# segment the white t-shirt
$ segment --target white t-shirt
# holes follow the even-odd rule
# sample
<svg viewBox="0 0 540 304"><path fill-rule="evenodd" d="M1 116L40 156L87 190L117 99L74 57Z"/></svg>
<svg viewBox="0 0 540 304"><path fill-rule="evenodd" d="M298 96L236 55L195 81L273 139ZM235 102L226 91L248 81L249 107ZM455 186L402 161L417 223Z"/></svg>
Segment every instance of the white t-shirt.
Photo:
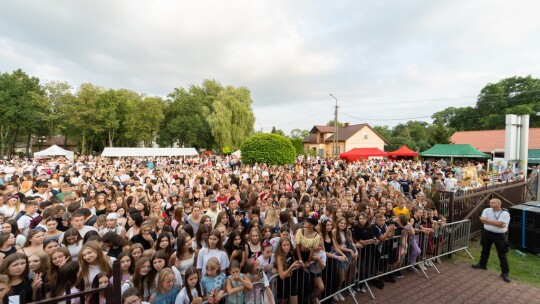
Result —
<svg viewBox="0 0 540 304"><path fill-rule="evenodd" d="M23 233L26 237L28 235L29 227L31 221L36 215L37 214L31 215L25 214L18 219L20 220L17 220L17 224L19 228L20 229L24 229L23 232Z"/></svg>
<svg viewBox="0 0 540 304"><path fill-rule="evenodd" d="M201 269L203 277L206 273L206 264L209 259L215 257L219 260L221 270L224 271L229 267L229 259L227 254L225 251L217 249L208 249L208 247L204 247L199 251L197 261L197 269Z"/></svg>
<svg viewBox="0 0 540 304"><path fill-rule="evenodd" d="M493 208L487 208L482 211L482 216L487 218L491 220L501 221L505 223L505 227L501 228L493 225L484 224L484 229L491 232L498 233L506 233L507 231L510 220L510 216L509 212L505 210L501 210L497 212L493 212Z"/></svg>

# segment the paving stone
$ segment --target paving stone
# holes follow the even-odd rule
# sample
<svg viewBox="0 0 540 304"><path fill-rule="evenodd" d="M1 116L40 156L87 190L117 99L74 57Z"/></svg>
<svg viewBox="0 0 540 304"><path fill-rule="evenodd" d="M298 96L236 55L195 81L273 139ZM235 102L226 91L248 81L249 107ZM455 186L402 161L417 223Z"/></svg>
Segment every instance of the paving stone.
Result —
<svg viewBox="0 0 540 304"><path fill-rule="evenodd" d="M398 280L395 284L387 283L382 291L372 286L372 292L376 298L372 300L368 294L361 294L356 296L358 303L367 303L371 304L396 302L396 298L400 304L437 303L504 303L521 304L540 303L540 289L514 280L510 283L505 283L500 277L498 272L490 270L486 271L473 269L465 262L437 264L437 266L441 274L437 274L434 270L430 269L428 274L431 279L426 279L421 273L415 274L403 270L404 278ZM348 304L355 303L349 295L344 302L338 302Z"/></svg>

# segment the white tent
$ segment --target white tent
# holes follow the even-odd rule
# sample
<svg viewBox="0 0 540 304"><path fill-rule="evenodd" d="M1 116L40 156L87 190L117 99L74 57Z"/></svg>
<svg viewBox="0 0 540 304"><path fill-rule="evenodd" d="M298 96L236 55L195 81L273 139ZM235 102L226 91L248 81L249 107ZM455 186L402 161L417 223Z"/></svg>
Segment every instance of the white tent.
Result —
<svg viewBox="0 0 540 304"><path fill-rule="evenodd" d="M70 160L71 161L73 161L74 157L74 153L72 151L66 150L56 145L54 145L44 150L37 152L34 153L34 158L41 158L51 156L64 156Z"/></svg>
<svg viewBox="0 0 540 304"><path fill-rule="evenodd" d="M116 147L106 147L100 156L107 157L128 157L135 156L139 157L146 156L188 156L199 155L195 148L138 148Z"/></svg>

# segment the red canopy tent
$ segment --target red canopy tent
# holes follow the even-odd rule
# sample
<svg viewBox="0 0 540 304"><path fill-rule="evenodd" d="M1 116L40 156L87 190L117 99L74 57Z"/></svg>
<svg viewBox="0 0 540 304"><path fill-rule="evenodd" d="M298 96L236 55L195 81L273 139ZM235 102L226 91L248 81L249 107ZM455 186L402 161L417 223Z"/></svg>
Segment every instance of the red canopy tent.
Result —
<svg viewBox="0 0 540 304"><path fill-rule="evenodd" d="M387 157L389 153L379 150L381 149L375 148L355 148L351 150L340 154L340 158L346 160L350 162L352 162L356 161L360 159L366 159L370 157Z"/></svg>
<svg viewBox="0 0 540 304"><path fill-rule="evenodd" d="M418 156L418 152L416 152L412 150L411 150L406 146L404 145L399 148L400 149L387 153L392 157L411 157Z"/></svg>

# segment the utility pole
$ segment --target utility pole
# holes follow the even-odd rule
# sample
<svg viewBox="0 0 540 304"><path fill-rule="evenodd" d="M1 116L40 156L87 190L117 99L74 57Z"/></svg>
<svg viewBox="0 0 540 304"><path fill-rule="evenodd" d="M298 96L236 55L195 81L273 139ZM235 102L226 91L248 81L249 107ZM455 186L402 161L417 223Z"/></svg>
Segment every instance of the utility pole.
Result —
<svg viewBox="0 0 540 304"><path fill-rule="evenodd" d="M334 98L336 103L335 104L334 126L334 136L333 147L333 151L332 156L333 154L334 158L338 158L335 156L339 156L338 149L338 104L337 105L338 100L337 99L334 95L330 94L330 96Z"/></svg>

